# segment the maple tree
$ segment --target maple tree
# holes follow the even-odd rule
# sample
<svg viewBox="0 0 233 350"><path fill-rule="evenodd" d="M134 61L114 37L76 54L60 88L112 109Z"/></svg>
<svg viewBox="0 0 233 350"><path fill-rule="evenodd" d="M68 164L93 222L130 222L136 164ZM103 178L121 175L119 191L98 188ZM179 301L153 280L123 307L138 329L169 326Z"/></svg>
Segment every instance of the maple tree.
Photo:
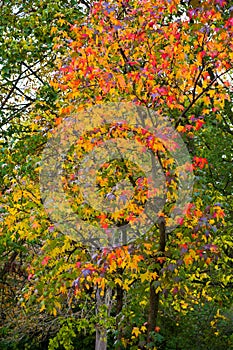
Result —
<svg viewBox="0 0 233 350"><path fill-rule="evenodd" d="M62 52L53 48L54 30L58 33L61 28L68 28L67 23L72 18L76 20L84 15L83 10L73 1L66 2L42 1L16 1L3 1L0 5L1 20L0 53L1 60L0 85L1 92L0 103L1 107L0 111L1 177L1 221L13 228L13 224L18 220L13 219L14 213L14 204L19 209L21 203L22 215L19 220L24 219L21 223L22 230L32 231L31 225L27 220L33 210L33 206L37 206L39 193L33 191L34 183L37 179L33 170L36 158L43 146L43 135L51 126L52 120L56 114L56 109L54 103L57 94L49 84L54 65L54 59ZM13 323L19 321L26 334L29 323L20 313L20 305L17 305L16 295L23 287L27 278L28 252L40 246L39 240L19 238L15 240L10 239L12 232L6 230L6 225L1 235L1 324L3 331L1 338L5 336L5 330L9 322ZM25 191L23 197L20 187L12 194L15 183L21 176L33 180L27 183L27 195ZM12 207L12 222L5 220L5 216L8 208ZM35 121L39 114L41 119L40 130L36 127ZM22 331L20 337L26 336ZM17 172L15 165L19 165ZM11 347L8 342L6 348Z"/></svg>
<svg viewBox="0 0 233 350"><path fill-rule="evenodd" d="M82 8L72 0L65 3L61 1L28 1L14 0L2 2L0 10L2 20L0 29L1 65L1 95L0 99L1 109L0 115L1 121L1 142L8 142L8 139L12 139L14 132L22 132L26 133L27 129L21 121L27 119L30 111L40 108L43 113L45 118L48 113L57 113L53 102L56 97L56 93L49 84L54 65L54 61L57 56L63 52L53 49L54 41L54 36L59 34L60 29L68 28L68 24L70 20L76 20L84 16L84 8Z"/></svg>
<svg viewBox="0 0 233 350"><path fill-rule="evenodd" d="M28 129L28 139L22 138L22 129L18 130L10 149L2 148L2 168L4 182L1 198L2 207L1 238L3 254L8 259L2 270L10 272L8 279L17 274L23 290L14 286L20 303L14 309L22 323L40 315L35 323L45 329L49 324L54 338L50 340L49 349L64 348L73 349L76 334L96 333L96 349L106 349L107 338L111 338L111 348L152 349L160 346L161 338L160 331L166 333L159 310L171 310L177 320L196 311L199 305L219 305L219 309L232 303L230 291L232 284L232 176L231 172L232 152L232 46L232 10L226 1L208 0L197 5L183 1L143 1L95 1L83 22L73 20L70 26L59 30L59 35L55 35L53 49L62 51L56 62L57 70L50 84L58 97L54 105L57 114L47 108L46 116L41 109L33 109L26 121L20 121ZM134 185L136 198L126 210L108 215L85 204L77 184L75 163L98 145L110 138L140 139L141 144L157 154L165 173L166 203L159 214L159 218L146 235L140 235L129 244L95 249L72 236L64 235L49 218L42 203L39 188L39 174L41 163L41 153L46 141L51 139L67 117L75 113L84 118L82 111L109 103L131 103L135 106L155 111L161 124L168 115L173 126L182 136L192 161L186 170L195 174L193 196L175 228L169 232L169 216L180 185L179 176L181 169L176 170L174 159L164 146L144 128L133 128L125 123L104 124L93 130L98 114L88 115L90 127L77 141L64 162L65 175L61 184L66 192L75 213L87 222L106 230L114 223L121 227L126 223L133 226L137 217L143 222L142 208L147 200L148 185L143 174L132 161L118 160L105 163L98 173L99 196L111 195L112 201L120 194L111 191L115 183L126 178ZM212 317L210 327L217 327L218 320L225 317L216 310L216 315ZM20 319L20 304L28 311L28 316ZM5 304L6 311L12 305L9 298ZM25 260L22 268L20 259L23 255ZM52 26L51 31L56 34L58 30ZM25 332L33 330L27 324ZM13 252L9 259L8 251Z"/></svg>

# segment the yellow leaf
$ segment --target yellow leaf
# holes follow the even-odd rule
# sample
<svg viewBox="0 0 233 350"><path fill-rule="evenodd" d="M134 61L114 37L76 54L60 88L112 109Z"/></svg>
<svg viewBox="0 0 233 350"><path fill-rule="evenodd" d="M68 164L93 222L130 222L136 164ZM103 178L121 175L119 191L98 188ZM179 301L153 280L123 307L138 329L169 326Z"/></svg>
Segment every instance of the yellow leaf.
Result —
<svg viewBox="0 0 233 350"><path fill-rule="evenodd" d="M63 295L65 293L67 289L66 286L62 286L60 287L60 291Z"/></svg>
<svg viewBox="0 0 233 350"><path fill-rule="evenodd" d="M15 234L13 233L10 237L12 241L16 240Z"/></svg>
<svg viewBox="0 0 233 350"><path fill-rule="evenodd" d="M57 311L56 308L53 308L53 315L56 316L57 315Z"/></svg>
<svg viewBox="0 0 233 350"><path fill-rule="evenodd" d="M56 33L58 29L56 28L58 27L52 27L51 30L50 34L51 32L51 34Z"/></svg>
<svg viewBox="0 0 233 350"><path fill-rule="evenodd" d="M122 280L121 280L118 278L116 278L115 281L116 284L119 284L119 286L122 286Z"/></svg>
<svg viewBox="0 0 233 350"><path fill-rule="evenodd" d="M41 305L40 311L41 313L44 309L45 311L45 305L43 301L42 307Z"/></svg>
<svg viewBox="0 0 233 350"><path fill-rule="evenodd" d="M180 125L177 127L177 131L179 132L183 132L185 128L184 126Z"/></svg>
<svg viewBox="0 0 233 350"><path fill-rule="evenodd" d="M57 301L54 302L56 308L61 309L61 304Z"/></svg>
<svg viewBox="0 0 233 350"><path fill-rule="evenodd" d="M146 326L143 325L140 330L143 332L145 332L147 330Z"/></svg>
<svg viewBox="0 0 233 350"><path fill-rule="evenodd" d="M188 304L183 301L181 301L181 306L183 309L187 309L188 305Z"/></svg>
<svg viewBox="0 0 233 350"><path fill-rule="evenodd" d="M136 336L137 338L140 333L141 335L141 332L138 327L134 327L132 331L132 334Z"/></svg>
<svg viewBox="0 0 233 350"><path fill-rule="evenodd" d="M17 210L14 208L10 208L9 206L8 211L8 212L14 216L17 214Z"/></svg>
<svg viewBox="0 0 233 350"><path fill-rule="evenodd" d="M63 19L60 19L56 22L62 25L67 22Z"/></svg>
<svg viewBox="0 0 233 350"><path fill-rule="evenodd" d="M140 278L141 276L141 282L144 282L146 279L146 281L150 281L151 280L151 276L149 271L147 271L143 274L141 274Z"/></svg>

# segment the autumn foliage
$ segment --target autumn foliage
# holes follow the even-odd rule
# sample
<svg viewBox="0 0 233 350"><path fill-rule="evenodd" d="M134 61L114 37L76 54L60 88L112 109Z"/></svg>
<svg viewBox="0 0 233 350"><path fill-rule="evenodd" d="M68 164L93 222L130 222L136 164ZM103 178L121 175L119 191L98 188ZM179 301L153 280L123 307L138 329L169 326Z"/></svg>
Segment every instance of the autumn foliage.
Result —
<svg viewBox="0 0 233 350"><path fill-rule="evenodd" d="M72 349L72 339L86 330L90 334L96 333L96 349L106 349L108 340L112 349L158 349L166 335L163 316L170 313L174 316L178 328L180 318L187 316L201 305L230 306L232 301L229 291L232 286L231 274L232 262L232 177L225 169L230 169L232 136L232 107L233 27L232 9L226 1L210 0L200 2L173 0L119 0L115 1L94 1L84 19L70 22L64 18L65 30L52 25L53 49L57 53L56 68L49 85L56 91L56 115L35 107L25 125L29 130L30 137L26 142L28 167L25 172L23 145L20 138L16 139L11 151L4 149L2 158L7 170L3 177L4 184L1 196L4 220L0 221L2 247L22 245L27 249L27 257L22 265L25 278L22 289L17 291L18 304L14 306L17 311L21 306L29 316L32 308L46 326L52 318L61 323L50 341L49 349L58 349L63 335L68 349ZM82 127L88 124L85 132L77 138L64 159L61 184L74 213L86 223L99 228L107 235L112 224L120 228L127 224L133 230L139 222L145 220L143 210L149 199L162 196L162 207L158 210L157 219L144 235L138 234L130 241L96 247L80 238L79 234L63 235L44 208L40 188L41 155L44 147L69 118L75 115L85 118ZM146 149L156 156L162 168L165 191L159 187L149 195L150 181L134 162L123 159L125 148L121 149L122 159L104 161L96 176L99 198L105 198L119 209L114 212L101 211L94 196L93 206L86 202L78 178L78 165L86 156L109 140L118 138L137 143L142 151ZM156 114L158 123L156 137L147 127L133 126L125 122L97 123L99 116L95 111L96 106L126 104L137 110L144 109ZM168 145L175 147L171 140L157 137L166 120L181 137L190 156L190 161L179 167ZM181 184L185 173L194 175L192 194L179 216L172 220L171 213L175 212L177 199L182 191L185 198L187 189ZM133 194L127 188L121 192L115 184L126 179L134 189ZM218 335L217 322L222 316L218 311L208 326ZM35 149L29 148L34 139ZM15 269L20 258L17 254ZM65 325L66 319L70 320L69 326Z"/></svg>

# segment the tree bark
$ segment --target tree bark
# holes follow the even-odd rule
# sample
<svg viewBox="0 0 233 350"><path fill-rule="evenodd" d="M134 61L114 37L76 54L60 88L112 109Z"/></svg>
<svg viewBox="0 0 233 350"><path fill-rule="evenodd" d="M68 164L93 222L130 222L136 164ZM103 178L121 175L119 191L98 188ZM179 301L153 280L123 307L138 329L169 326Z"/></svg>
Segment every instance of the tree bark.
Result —
<svg viewBox="0 0 233 350"><path fill-rule="evenodd" d="M122 337L122 330L120 326L119 327L120 319L120 313L122 309L123 305L123 300L124 292L121 286L117 285L116 294L116 314L117 312L116 323L117 323L116 326L118 329L118 333L117 340L120 341ZM117 346L116 350L121 350L121 345Z"/></svg>
<svg viewBox="0 0 233 350"><path fill-rule="evenodd" d="M105 294L102 298L100 294L100 289L97 289L96 296L96 312L97 316L100 311L102 305L106 305L107 307L107 316L111 315L110 314L112 302L112 290L108 288L105 292ZM107 350L107 328L103 325L96 325L96 333L95 350ZM105 322L100 322L103 323Z"/></svg>
<svg viewBox="0 0 233 350"><path fill-rule="evenodd" d="M148 321L148 325L147 342L148 344L151 340L151 332L154 331L157 323L157 319L159 307L159 298L160 296L158 291L156 294L156 289L153 284L153 282L151 282L150 285L150 291L149 306Z"/></svg>
<svg viewBox="0 0 233 350"><path fill-rule="evenodd" d="M106 329L101 329L103 330L96 328L96 335L95 350L107 350L107 338Z"/></svg>
<svg viewBox="0 0 233 350"><path fill-rule="evenodd" d="M154 281L150 281L150 289L149 306L148 319L147 340L147 344L151 342L151 332L154 331L157 324L157 320L159 308L159 304L160 292L156 292L156 288L154 285ZM159 230L159 240L160 238L159 248L158 252L164 253L165 252L166 242L166 228L165 221L164 217L160 217L158 222ZM159 277L160 271L159 269L155 269L155 273L156 271ZM164 263L161 263L161 269L163 264Z"/></svg>

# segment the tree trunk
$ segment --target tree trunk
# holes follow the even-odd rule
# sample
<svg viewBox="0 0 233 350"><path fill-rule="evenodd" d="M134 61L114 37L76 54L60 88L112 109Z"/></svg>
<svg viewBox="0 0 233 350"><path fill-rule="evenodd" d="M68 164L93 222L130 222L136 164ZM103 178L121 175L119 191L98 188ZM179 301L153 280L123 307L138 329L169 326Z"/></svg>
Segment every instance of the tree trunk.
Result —
<svg viewBox="0 0 233 350"><path fill-rule="evenodd" d="M157 323L157 320L159 308L159 304L160 292L156 292L156 288L154 285L154 281L150 281L150 288L149 307L148 320L147 339L147 343L150 343L152 339L151 338L151 332L154 331ZM158 221L160 242L158 252L164 253L165 252L166 242L166 230L165 221L164 217L160 217ZM161 270L155 269L155 273L156 271L159 277L160 271ZM162 262L161 265L161 269L163 265L163 263Z"/></svg>
<svg viewBox="0 0 233 350"><path fill-rule="evenodd" d="M149 304L148 323L148 328L147 339L147 343L151 342L151 332L155 330L157 319L159 307L159 293L160 292L156 293L156 289L153 285L153 282L151 282L150 285L150 295Z"/></svg>
<svg viewBox="0 0 233 350"><path fill-rule="evenodd" d="M98 329L98 327L96 327L96 337L95 346L95 350L107 350L107 334L106 329Z"/></svg>
<svg viewBox="0 0 233 350"><path fill-rule="evenodd" d="M104 320L100 318L101 324L96 325L96 333L95 350L107 350L107 329L104 325ZM97 289L96 296L96 313L98 317L98 314L101 310L101 306L106 305L107 307L107 318L110 314L112 302L112 290L110 289L106 289L105 294L102 298L100 294L100 289Z"/></svg>
<svg viewBox="0 0 233 350"><path fill-rule="evenodd" d="M123 305L123 300L124 292L121 286L117 285L116 296L116 311L117 315L116 320L116 327L118 327L118 333L117 340L120 341L122 337L122 330L120 326L119 327L120 321L120 313L122 309ZM117 346L116 350L121 350L121 345Z"/></svg>

